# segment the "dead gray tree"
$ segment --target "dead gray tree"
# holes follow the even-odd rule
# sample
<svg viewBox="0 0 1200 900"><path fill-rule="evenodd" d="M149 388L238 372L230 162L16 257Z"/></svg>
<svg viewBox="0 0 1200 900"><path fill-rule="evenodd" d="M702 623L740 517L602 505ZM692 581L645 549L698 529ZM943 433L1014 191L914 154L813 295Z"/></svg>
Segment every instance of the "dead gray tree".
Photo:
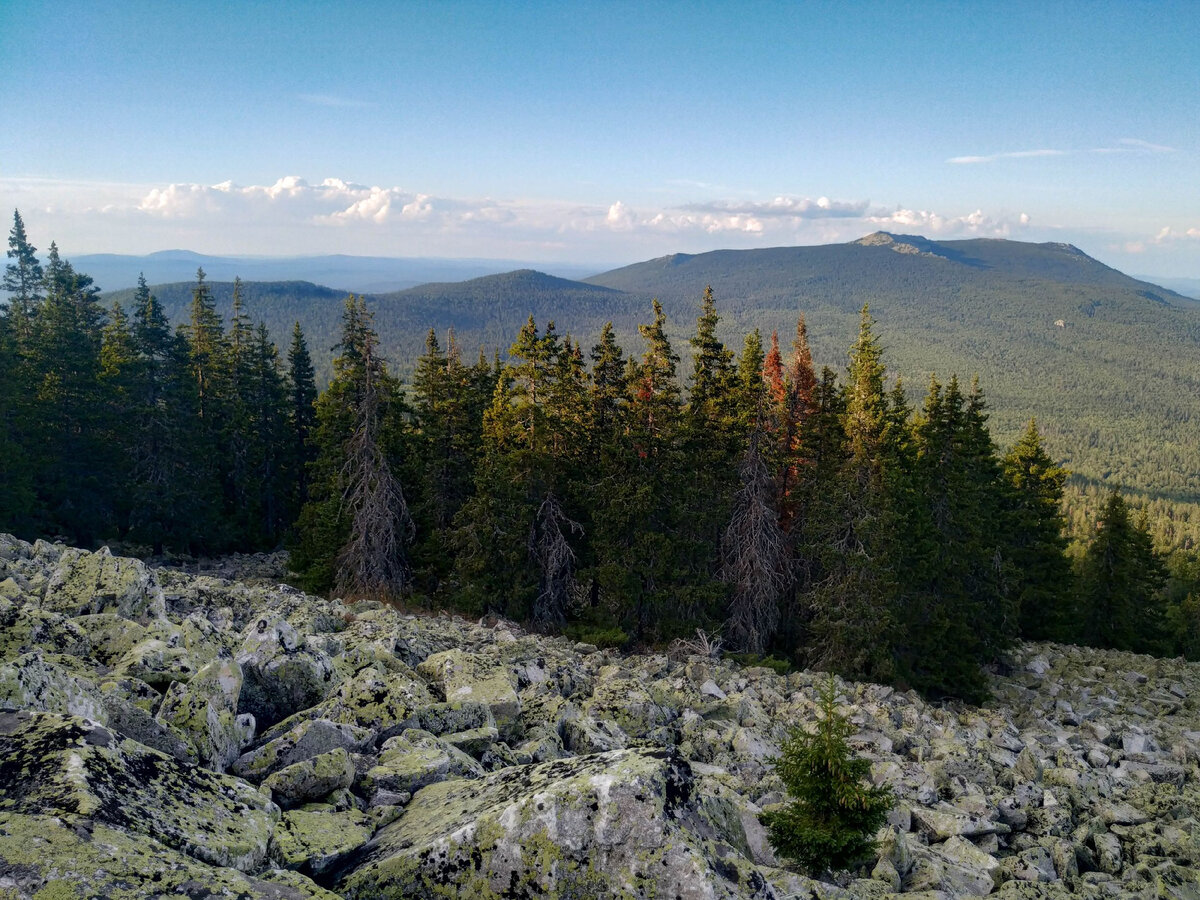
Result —
<svg viewBox="0 0 1200 900"><path fill-rule="evenodd" d="M533 603L532 618L534 627L540 630L561 630L566 624L566 614L574 586L574 569L576 557L568 542L564 529L573 534L582 534L582 526L566 515L559 501L552 492L548 491L539 507L530 530L527 547L529 556L539 571L538 593Z"/></svg>
<svg viewBox="0 0 1200 900"><path fill-rule="evenodd" d="M414 527L399 481L393 474L380 444L380 382L384 377L382 364L375 356L374 340L363 341L363 376L354 430L346 446L346 460L341 472L343 488L342 509L350 518L350 537L338 555L335 591L345 599L395 600L411 583L411 572L407 562L406 548L414 536Z"/></svg>
<svg viewBox="0 0 1200 900"><path fill-rule="evenodd" d="M739 471L740 487L734 498L732 515L721 541L722 556L721 579L732 588L725 632L731 645L744 652L761 653L778 626L780 617L780 599L792 584L792 566L787 538L779 525L778 514L772 502L775 492L775 486L758 447L760 433L755 429Z"/></svg>

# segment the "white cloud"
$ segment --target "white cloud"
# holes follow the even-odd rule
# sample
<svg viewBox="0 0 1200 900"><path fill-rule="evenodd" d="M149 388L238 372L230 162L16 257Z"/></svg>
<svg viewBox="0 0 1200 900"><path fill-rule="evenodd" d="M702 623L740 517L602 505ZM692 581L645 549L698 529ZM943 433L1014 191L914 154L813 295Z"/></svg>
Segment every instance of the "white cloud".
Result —
<svg viewBox="0 0 1200 900"><path fill-rule="evenodd" d="M767 202L723 201L688 204L681 208L688 211L724 215L734 215L804 219L837 218L861 218L870 206L868 201L855 202L833 201L823 196L816 199L779 196Z"/></svg>
<svg viewBox="0 0 1200 900"><path fill-rule="evenodd" d="M1151 242L1155 244L1166 244L1181 241L1200 240L1200 228L1192 227L1185 230L1180 230L1167 226L1160 229Z"/></svg>
<svg viewBox="0 0 1200 900"><path fill-rule="evenodd" d="M1005 159L1020 159L1070 156L1084 151L1046 148L996 153L984 155L968 155L951 157L945 162L957 165L985 164ZM1135 138L1122 138L1116 142L1118 146L1108 146L1091 148L1085 152L1095 154L1160 154L1177 152L1175 148Z"/></svg>
<svg viewBox="0 0 1200 900"><path fill-rule="evenodd" d="M968 164L978 164L989 163L1003 159L1015 159L1066 156L1068 151L1047 148L997 153L988 155L957 156L946 159L947 163L959 165Z"/></svg>

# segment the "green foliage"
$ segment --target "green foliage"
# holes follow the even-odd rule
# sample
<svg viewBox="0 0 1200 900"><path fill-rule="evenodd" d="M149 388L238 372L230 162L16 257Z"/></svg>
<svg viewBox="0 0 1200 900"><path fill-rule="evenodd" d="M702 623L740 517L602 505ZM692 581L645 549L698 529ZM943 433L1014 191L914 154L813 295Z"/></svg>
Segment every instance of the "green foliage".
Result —
<svg viewBox="0 0 1200 900"><path fill-rule="evenodd" d="M584 622L578 622L566 627L564 634L574 641L591 644L602 649L609 648L621 648L629 644L629 635L618 627L612 626L605 627L596 625L591 625Z"/></svg>
<svg viewBox="0 0 1200 900"><path fill-rule="evenodd" d="M732 660L742 667L761 667L769 669L779 675L785 675L792 671L794 667L791 661L771 654L745 653L725 653L725 657Z"/></svg>
<svg viewBox="0 0 1200 900"><path fill-rule="evenodd" d="M770 843L777 853L797 861L810 875L817 876L827 871L845 870L866 857L874 846L873 835L884 822L894 800L889 789L863 785L870 772L870 761L855 756L846 742L855 729L839 711L837 685L831 676L819 691L819 718L812 733L796 726L782 745L781 756L775 760L775 771L783 781L792 799L784 808L763 813L762 820L768 829Z"/></svg>
<svg viewBox="0 0 1200 900"><path fill-rule="evenodd" d="M1003 458L1003 470L1008 489L1006 501L1007 512L1012 520L1011 532L1014 541L1010 549L1016 581L1015 590L1022 636L1034 640L1061 640L1069 634L1074 616L1071 603L1073 589L1072 574L1065 552L1067 546L1066 523L1062 510L1064 486L1068 473L1051 459L1043 448L1036 421L1031 419L1025 433Z"/></svg>
<svg viewBox="0 0 1200 900"><path fill-rule="evenodd" d="M1166 582L1166 566L1154 549L1144 521L1134 521L1122 496L1113 490L1078 567L1078 603L1080 614L1079 642L1092 646L1141 652L1161 652L1167 649L1165 604L1160 593Z"/></svg>

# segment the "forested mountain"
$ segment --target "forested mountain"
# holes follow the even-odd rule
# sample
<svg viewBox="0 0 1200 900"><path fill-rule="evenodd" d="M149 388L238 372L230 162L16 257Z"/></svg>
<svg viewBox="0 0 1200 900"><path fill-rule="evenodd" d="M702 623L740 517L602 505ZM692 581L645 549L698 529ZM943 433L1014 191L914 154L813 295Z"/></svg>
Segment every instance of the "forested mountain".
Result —
<svg viewBox="0 0 1200 900"><path fill-rule="evenodd" d="M993 441L983 387L954 374L926 377L924 397L892 377L878 325L864 303L844 367L815 367L803 311L783 340L747 328L740 342L726 341L716 291L704 287L685 352L657 298L625 346L608 324L593 342L555 325L554 318L589 319L642 304L635 295L524 270L465 285L436 285L374 301L398 323L419 315L447 327L444 344L432 327L408 378L398 379L383 350L370 301L351 295L343 303L329 381L319 393L303 329L295 322L285 357L255 314L249 289L235 280L228 325L201 269L184 320L174 329L144 280L126 311L117 303L105 310L93 281L51 247L43 268L16 213L2 282L11 299L0 311L0 531L67 538L77 543L127 542L144 553L225 551L290 545L292 570L313 590L504 616L601 644L660 644L705 630L755 658L771 651L818 668L917 688L929 694L979 698L987 689L979 664L997 660L1019 635L1155 652L1200 653L1200 569L1194 552L1159 553L1146 524L1117 491L1109 491L1071 561L1064 532L1064 470L1047 454L1032 420L1006 453ZM473 327L477 337L503 337L515 309L532 309L502 355L466 354L455 330ZM936 256L925 241L896 253L975 267L976 258ZM1075 276L1077 284L1120 283L1119 272ZM894 239L877 237L863 249L891 254ZM254 292L263 308L290 288Z"/></svg>
<svg viewBox="0 0 1200 900"><path fill-rule="evenodd" d="M424 257L416 258L337 255L285 257L215 256L184 250L165 250L141 256L114 254L90 254L74 258L73 263L109 291L132 289L142 274L150 284L165 284L193 279L197 268L203 268L215 281L232 281L236 276L248 281L306 281L337 286L342 291L375 293L397 290L430 282L468 279L527 267L530 263L514 260ZM594 273L597 269L579 265L561 264L553 267L555 273L569 277L579 277Z"/></svg>
<svg viewBox="0 0 1200 900"><path fill-rule="evenodd" d="M661 298L671 339L684 342L702 289L711 283L723 310L720 338L736 343L747 330L788 333L798 311L807 313L815 362L842 369L861 305L868 303L883 332L892 369L913 392L922 389L931 374L979 375L990 391L993 432L1002 446L1014 442L1030 416L1037 416L1049 450L1073 471L1074 523L1079 529L1098 512L1109 485L1121 485L1158 507L1152 517L1159 538L1171 544L1200 532L1200 365L1200 302L1120 273L1069 245L990 240L933 242L919 237L879 233L848 244L671 255L574 282L525 270L454 283L431 284L370 298L382 351L402 377L411 372L428 328L453 329L465 354L504 352L530 314L589 344L609 319L621 344L633 347L653 297ZM328 380L340 313L341 291L294 282L267 285L245 283L246 306L282 342L298 318L309 337L319 382ZM183 321L193 283L154 287L173 321ZM233 285L211 284L218 306L228 319Z"/></svg>

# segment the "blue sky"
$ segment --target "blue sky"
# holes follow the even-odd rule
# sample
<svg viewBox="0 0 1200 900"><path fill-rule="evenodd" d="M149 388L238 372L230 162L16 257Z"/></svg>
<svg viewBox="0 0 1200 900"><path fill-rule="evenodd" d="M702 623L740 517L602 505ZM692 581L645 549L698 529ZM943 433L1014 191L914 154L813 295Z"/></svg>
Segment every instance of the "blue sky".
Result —
<svg viewBox="0 0 1200 900"><path fill-rule="evenodd" d="M214 253L496 257L609 264L682 251L840 241L881 229L948 239L980 236L1069 241L1125 271L1200 278L1200 14L1193 3L343 3L85 3L0 1L0 209L20 207L35 245L56 239L65 253L140 252L179 247Z"/></svg>

